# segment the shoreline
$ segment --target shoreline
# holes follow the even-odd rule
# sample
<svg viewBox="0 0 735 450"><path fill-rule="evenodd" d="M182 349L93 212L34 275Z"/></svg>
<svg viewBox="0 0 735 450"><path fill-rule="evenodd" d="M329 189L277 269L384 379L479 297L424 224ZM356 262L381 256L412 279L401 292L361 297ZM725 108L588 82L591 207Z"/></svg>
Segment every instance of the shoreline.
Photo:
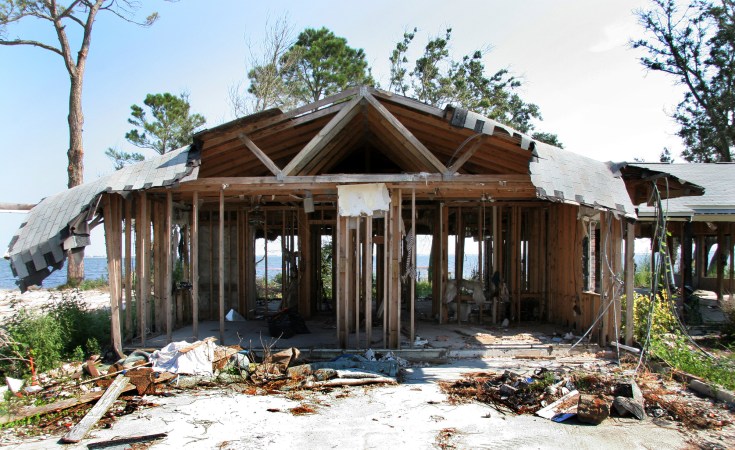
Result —
<svg viewBox="0 0 735 450"><path fill-rule="evenodd" d="M0 288L0 325L3 324L18 311L23 308L32 311L38 311L44 306L59 300L66 294L73 294L77 295L85 305L91 309L95 309L109 307L109 291L96 289L91 290L81 291L70 289L62 291L54 288L45 288L33 289L21 294L18 289L12 289Z"/></svg>

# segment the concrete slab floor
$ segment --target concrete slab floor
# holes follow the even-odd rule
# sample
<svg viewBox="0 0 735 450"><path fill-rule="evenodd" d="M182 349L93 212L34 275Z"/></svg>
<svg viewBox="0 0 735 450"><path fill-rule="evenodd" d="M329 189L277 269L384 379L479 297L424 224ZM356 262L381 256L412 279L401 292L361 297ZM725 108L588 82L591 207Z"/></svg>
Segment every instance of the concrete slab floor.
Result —
<svg viewBox="0 0 735 450"><path fill-rule="evenodd" d="M721 443L723 448L734 442L732 430L715 432L703 435L681 430L671 423L612 418L597 426L569 422L560 424L536 417L504 414L487 405L477 403L451 404L440 390L437 381L455 379L465 372L481 370L530 370L544 366L599 364L590 358L568 358L555 361L528 362L509 359L473 360L458 360L446 365L411 368L406 371L404 382L398 386L339 389L327 393L301 392L302 398L287 394L260 396L246 395L230 389L187 390L170 397L150 397L151 401L161 405L118 418L109 429L95 429L81 444L63 448L80 449L93 442L129 436L166 432L169 436L153 444L149 449L277 449L290 448L315 449L338 448L374 449L399 448L422 449L448 448L507 449L667 449L690 448L688 440L702 438ZM33 442L25 442L8 448L27 450L57 448L57 435ZM302 405L315 409L313 414L294 416L288 409Z"/></svg>
<svg viewBox="0 0 735 450"><path fill-rule="evenodd" d="M569 330L547 323L524 323L507 327L495 325L471 323L456 323L440 324L430 320L417 320L416 325L416 336L427 343L412 346L408 335L410 325L404 321L402 325L403 335L401 349L421 348L448 350L450 356L461 356L462 351L473 357L483 356L482 350L513 348L520 349L568 349L577 339L561 339ZM237 344L245 348L260 349L267 345L275 349L296 347L302 350L311 349L339 349L334 318L330 315L321 315L305 322L311 333L296 335L289 339L277 339L270 336L267 323L264 319L235 322L225 322L224 343L218 342L219 346ZM359 337L354 333L349 334L347 348L353 351L384 348L382 327L380 325L371 329L371 340L368 345L364 329L359 330ZM199 323L199 339L211 336L220 337L219 321L204 321ZM172 341L195 341L192 325L188 325L173 331ZM166 345L166 335L160 335L147 338L145 348L160 348ZM135 341L125 346L128 349L141 348L141 341ZM589 350L585 345L579 348Z"/></svg>

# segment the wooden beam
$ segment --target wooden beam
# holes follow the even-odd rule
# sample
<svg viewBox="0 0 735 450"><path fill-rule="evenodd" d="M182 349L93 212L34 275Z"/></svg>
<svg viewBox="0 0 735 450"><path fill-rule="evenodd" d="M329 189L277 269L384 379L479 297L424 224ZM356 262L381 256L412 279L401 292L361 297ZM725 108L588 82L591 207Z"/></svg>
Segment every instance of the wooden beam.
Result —
<svg viewBox="0 0 735 450"><path fill-rule="evenodd" d="M283 175L281 170L249 137L245 134L241 132L238 137L252 152L271 172L278 179L282 178Z"/></svg>
<svg viewBox="0 0 735 450"><path fill-rule="evenodd" d="M111 330L111 334L113 349L119 359L123 357L120 317L121 285L121 267L120 228L120 218L118 196L115 194L103 194L102 202L103 206L105 237L107 255L108 273L110 296Z"/></svg>
<svg viewBox="0 0 735 450"><path fill-rule="evenodd" d="M447 170L446 175L450 176L456 173L477 151L486 141L486 135L478 135L475 140L470 146Z"/></svg>
<svg viewBox="0 0 735 450"><path fill-rule="evenodd" d="M220 191L219 204L219 225L218 248L218 267L219 283L218 287L219 303L219 323L220 345L225 345L225 313L224 298L225 294L224 277L224 222L225 218L224 201L224 191L226 187L223 185Z"/></svg>
<svg viewBox="0 0 735 450"><path fill-rule="evenodd" d="M168 344L172 341L173 323L172 289L173 261L171 247L172 243L171 238L172 225L173 203L172 191L168 191L166 196L165 223L163 231L163 246L165 267L163 288L165 321L166 331L166 338Z"/></svg>
<svg viewBox="0 0 735 450"><path fill-rule="evenodd" d="M366 344L365 348L370 348L372 339L372 291L373 269L373 247L372 228L373 216L367 216L365 220L365 252L363 257L365 270L363 277L365 293L365 322Z"/></svg>
<svg viewBox="0 0 735 450"><path fill-rule="evenodd" d="M415 309L416 271L416 219L416 201L415 190L412 190L411 203L411 235L409 252L410 262L414 273L411 275L410 286L410 344L413 348L415 340Z"/></svg>
<svg viewBox="0 0 735 450"><path fill-rule="evenodd" d="M425 145L418 140L407 128L374 97L368 93L365 97L370 105L374 107L377 111L404 139L404 143L411 152L415 152L419 154L421 158L425 160L435 171L441 174L445 174L447 169Z"/></svg>
<svg viewBox="0 0 735 450"><path fill-rule="evenodd" d="M196 190L193 195L192 208L191 259L192 300L192 329L194 338L198 341L199 333L198 329L199 315L199 202L198 193Z"/></svg>
<svg viewBox="0 0 735 450"><path fill-rule="evenodd" d="M727 254L725 240L725 223L717 223L717 249L716 256L717 254L716 292L718 300L723 300L724 288L724 276L726 260L725 255Z"/></svg>
<svg viewBox="0 0 735 450"><path fill-rule="evenodd" d="M5 202L0 202L0 210L9 211L28 211L32 209L32 208L36 206L35 204L11 203Z"/></svg>
<svg viewBox="0 0 735 450"><path fill-rule="evenodd" d="M138 238L141 240L139 250L136 255L136 268L138 272L138 285L139 295L138 299L139 317L139 322L141 345L145 346L146 342L148 315L148 304L150 293L150 250L151 246L150 235L151 226L149 212L149 204L146 192L142 191L139 196L139 218L140 222Z"/></svg>
<svg viewBox="0 0 735 450"><path fill-rule="evenodd" d="M358 96L345 105L335 116L289 163L283 170L282 173L287 176L296 174L313 158L317 155L322 148L349 123L352 118L359 113L362 97Z"/></svg>
<svg viewBox="0 0 735 450"><path fill-rule="evenodd" d="M89 431L106 412L111 408L113 404L129 384L128 378L124 374L119 374L91 410L85 415L83 419L61 438L61 443L77 443L81 441Z"/></svg>
<svg viewBox="0 0 735 450"><path fill-rule="evenodd" d="M125 285L124 289L125 295L125 337L126 341L132 339L133 333L133 319L132 312L133 308L132 293L133 276L132 275L132 216L133 200L131 196L129 199L124 201L125 213L125 266L124 270L125 278Z"/></svg>

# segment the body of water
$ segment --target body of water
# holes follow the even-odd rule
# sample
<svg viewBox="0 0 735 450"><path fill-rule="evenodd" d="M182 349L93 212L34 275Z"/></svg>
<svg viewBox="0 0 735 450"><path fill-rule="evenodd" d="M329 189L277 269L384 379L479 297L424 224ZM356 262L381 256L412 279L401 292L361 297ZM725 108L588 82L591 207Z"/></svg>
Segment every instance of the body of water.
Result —
<svg viewBox="0 0 735 450"><path fill-rule="evenodd" d="M107 278L107 261L105 257L86 257L85 262L85 279L91 279ZM10 269L9 261L0 258L0 289L17 289L14 278ZM43 288L53 288L66 283L66 267L53 273L43 281ZM268 278L271 279L281 272L281 259L280 254L269 254L268 261ZM417 274L419 280L428 280L429 255L417 255ZM477 255L465 255L463 271L465 279L469 279L478 266ZM263 277L266 271L264 259L260 255L257 259L259 262L256 268L256 277ZM636 264L644 264L651 255L645 254L635 256ZM454 256L450 254L449 263L449 270L453 279Z"/></svg>

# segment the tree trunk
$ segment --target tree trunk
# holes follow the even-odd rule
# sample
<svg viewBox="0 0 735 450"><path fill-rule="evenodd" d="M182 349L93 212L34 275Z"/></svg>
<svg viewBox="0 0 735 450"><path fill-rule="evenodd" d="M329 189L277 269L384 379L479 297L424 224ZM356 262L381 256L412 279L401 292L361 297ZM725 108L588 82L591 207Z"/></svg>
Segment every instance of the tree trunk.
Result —
<svg viewBox="0 0 735 450"><path fill-rule="evenodd" d="M83 184L83 143L82 139L83 125L82 98L82 79L83 73L79 72L76 76L70 76L69 117L68 115L69 133L68 165L67 169L68 175L68 189ZM77 264L69 253L67 256L67 282L71 284L77 284L84 279L84 264L82 259Z"/></svg>

